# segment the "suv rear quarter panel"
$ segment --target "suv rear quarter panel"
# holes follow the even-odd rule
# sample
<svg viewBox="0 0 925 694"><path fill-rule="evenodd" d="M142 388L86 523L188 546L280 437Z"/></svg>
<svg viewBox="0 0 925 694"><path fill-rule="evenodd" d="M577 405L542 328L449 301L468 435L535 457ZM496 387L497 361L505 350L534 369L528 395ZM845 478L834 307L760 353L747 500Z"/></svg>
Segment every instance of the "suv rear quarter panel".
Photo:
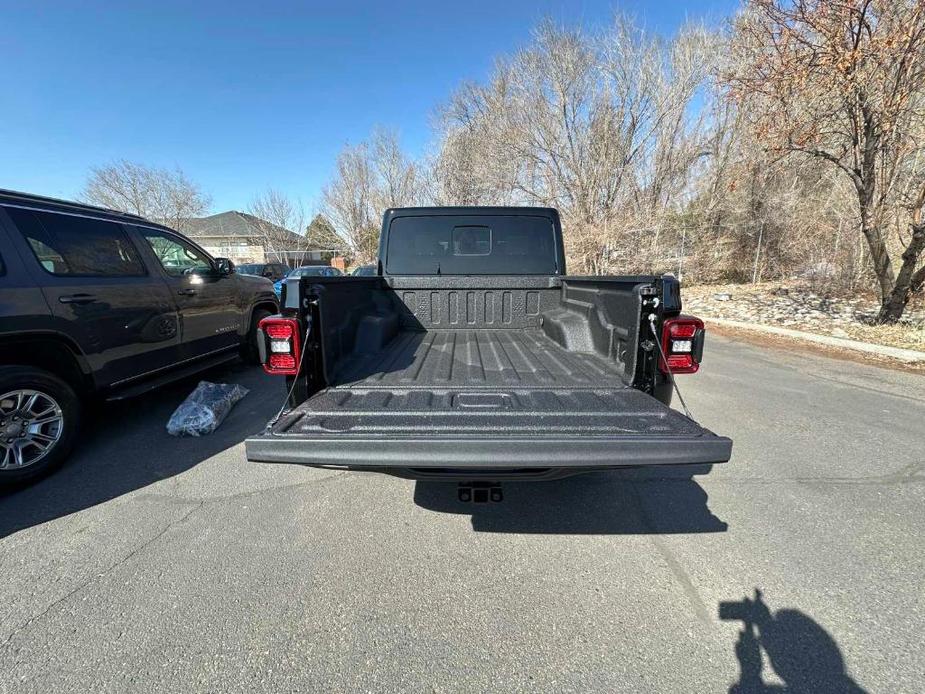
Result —
<svg viewBox="0 0 925 694"><path fill-rule="evenodd" d="M8 336L30 330L48 331L53 328L53 315L40 288L27 270L25 263L18 250L12 242L9 219L0 206L0 256L2 263L0 270L0 336Z"/></svg>
<svg viewBox="0 0 925 694"><path fill-rule="evenodd" d="M82 388L92 383L90 366L85 356L76 345L73 336L63 331L53 315L42 291L29 272L19 251L12 241L10 223L0 206L0 365L28 364L45 368L63 377L77 388Z"/></svg>

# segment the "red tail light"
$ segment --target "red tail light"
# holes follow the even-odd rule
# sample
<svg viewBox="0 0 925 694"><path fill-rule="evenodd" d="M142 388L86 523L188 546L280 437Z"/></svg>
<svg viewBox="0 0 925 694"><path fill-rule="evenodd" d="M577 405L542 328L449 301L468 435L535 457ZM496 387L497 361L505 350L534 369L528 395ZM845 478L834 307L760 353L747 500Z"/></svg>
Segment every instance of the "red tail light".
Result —
<svg viewBox="0 0 925 694"><path fill-rule="evenodd" d="M264 331L270 339L291 339L293 332L293 327L287 319L276 319L277 323L271 318L267 318L261 323L262 327L265 323Z"/></svg>
<svg viewBox="0 0 925 694"><path fill-rule="evenodd" d="M705 333L704 325L701 319L690 316L679 316L664 321L662 333L662 345L667 361L667 366L664 360L660 360L660 369L667 373L668 369L674 374L683 374L696 373L699 368Z"/></svg>
<svg viewBox="0 0 925 694"><path fill-rule="evenodd" d="M296 319L271 316L261 320L258 327L266 337L265 352L268 356L263 365L265 372L274 375L297 375L301 355L300 332L298 323Z"/></svg>
<svg viewBox="0 0 925 694"><path fill-rule="evenodd" d="M269 358L268 362L263 368L269 373L287 375L295 375L298 363L294 357L289 355L272 354Z"/></svg>

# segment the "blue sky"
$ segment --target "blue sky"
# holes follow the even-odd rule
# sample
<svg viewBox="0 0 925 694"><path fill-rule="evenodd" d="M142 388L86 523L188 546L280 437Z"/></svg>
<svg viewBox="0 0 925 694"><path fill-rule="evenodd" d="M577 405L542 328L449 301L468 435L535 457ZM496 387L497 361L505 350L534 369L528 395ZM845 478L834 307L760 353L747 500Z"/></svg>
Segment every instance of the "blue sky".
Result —
<svg viewBox="0 0 925 694"><path fill-rule="evenodd" d="M529 42L531 29L545 16L570 24L596 25L608 22L616 8L633 13L645 27L668 34L691 17L720 22L737 4L735 0L692 0L683 3L528 0L338 3L251 1L57 2L0 0L3 22L0 49L5 67L0 96L0 187L70 198L78 196L90 167L122 158L155 166L180 167L213 198L213 211L246 208L254 194L271 187L300 198L312 210L342 145L362 141L376 123L397 128L407 150L418 155L429 138L433 111L463 79L485 79L495 57Z"/></svg>

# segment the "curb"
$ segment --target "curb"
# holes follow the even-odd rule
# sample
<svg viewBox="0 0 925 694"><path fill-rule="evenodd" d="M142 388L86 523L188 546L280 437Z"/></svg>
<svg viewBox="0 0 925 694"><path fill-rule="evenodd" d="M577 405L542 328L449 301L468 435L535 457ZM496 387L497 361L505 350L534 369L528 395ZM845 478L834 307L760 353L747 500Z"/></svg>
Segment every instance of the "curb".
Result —
<svg viewBox="0 0 925 694"><path fill-rule="evenodd" d="M925 363L925 352L880 345L853 340L809 333L780 327L715 318L703 317L704 322L784 336L836 347L888 357L908 363Z"/></svg>

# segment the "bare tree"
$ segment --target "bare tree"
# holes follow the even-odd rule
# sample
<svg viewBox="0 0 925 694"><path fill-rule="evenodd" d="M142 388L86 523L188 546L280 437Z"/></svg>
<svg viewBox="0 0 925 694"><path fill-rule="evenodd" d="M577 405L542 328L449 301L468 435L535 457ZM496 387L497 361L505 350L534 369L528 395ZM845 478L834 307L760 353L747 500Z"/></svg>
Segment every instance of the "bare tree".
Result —
<svg viewBox="0 0 925 694"><path fill-rule="evenodd" d="M379 227L382 213L387 208L419 204L423 199L423 181L418 170L418 165L403 153L396 132L377 128L373 134L371 143L361 143L355 146L346 146L339 154L333 179L323 190L323 203L326 213L347 243L357 262L368 263L375 258L378 248Z"/></svg>
<svg viewBox="0 0 925 694"><path fill-rule="evenodd" d="M420 202L422 185L418 165L401 150L398 134L394 131L377 127L373 132L369 148L372 166L375 176L373 203L381 212L388 208L414 205Z"/></svg>
<svg viewBox="0 0 925 694"><path fill-rule="evenodd" d="M564 216L568 254L587 272L605 272L625 229L644 219L657 243L659 218L673 205L684 205L699 158L705 156L706 132L704 120L692 114L694 101L709 76L716 41L713 35L695 26L686 27L668 43L637 28L626 16L618 15L609 30L594 33L545 22L540 25L531 44L507 60L499 60L488 85L466 84L456 92L441 113L440 151L434 161L435 197L440 201L463 203L526 203L557 206Z"/></svg>
<svg viewBox="0 0 925 694"><path fill-rule="evenodd" d="M684 271L695 280L752 281L803 276L852 289L873 278L882 295L881 320L898 319L911 295L925 285L925 116L923 0L751 0L727 34L691 24L667 38L643 30L619 13L610 26L592 30L541 22L528 46L497 60L488 81L463 83L436 114L436 138L428 155L416 161L401 150L395 133L377 128L366 143L344 149L324 196L325 212L363 263L375 257L380 215L384 207L411 204L533 204L555 206L561 211L570 266L583 273ZM862 230L856 243L848 236L854 227Z"/></svg>
<svg viewBox="0 0 925 694"><path fill-rule="evenodd" d="M323 204L327 215L344 238L356 260L361 263L371 262L376 252L377 227L373 209L374 179L368 146L364 143L357 146L346 146L338 156L334 178L323 190Z"/></svg>
<svg viewBox="0 0 925 694"><path fill-rule="evenodd" d="M859 229L866 241L881 297L880 322L894 322L900 318L911 294L925 284L925 268L916 269L925 244L925 159L922 155L925 131L925 5L919 0L751 0L735 24L732 47L735 61L725 80L750 119L757 133L777 151L815 158L831 166L855 188ZM897 227L891 243L902 251L898 271L890 251L890 218L896 207L908 210L907 230Z"/></svg>
<svg viewBox="0 0 925 694"><path fill-rule="evenodd" d="M262 246L267 260L273 262L286 262L294 252L307 250L305 239L294 238L293 233L302 235L305 225L305 216L303 207L300 201L294 201L284 194L274 189L269 189L253 199L248 207L253 235L250 240L253 244Z"/></svg>
<svg viewBox="0 0 925 694"><path fill-rule="evenodd" d="M85 202L139 215L165 224L181 231L185 229L189 218L200 216L207 212L211 202L209 197L179 169L167 170L121 160L109 165L91 169L81 197Z"/></svg>

